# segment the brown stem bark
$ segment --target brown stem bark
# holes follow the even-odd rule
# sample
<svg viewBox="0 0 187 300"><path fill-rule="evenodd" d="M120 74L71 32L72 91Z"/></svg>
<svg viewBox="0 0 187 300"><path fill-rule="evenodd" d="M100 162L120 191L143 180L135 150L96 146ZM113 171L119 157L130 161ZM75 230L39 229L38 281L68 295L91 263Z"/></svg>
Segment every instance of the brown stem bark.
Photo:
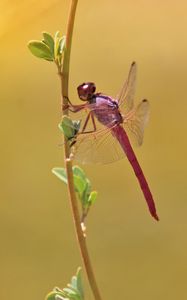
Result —
<svg viewBox="0 0 187 300"><path fill-rule="evenodd" d="M91 288L95 298L95 300L102 300L99 292L94 274L91 263L86 243L86 239L82 230L77 200L74 188L73 175L72 167L72 163L69 159L70 151L68 143L64 142L64 153L65 164L68 182L68 191L69 197L76 234L81 254L82 259L84 264L88 279ZM71 4L67 27L66 38L66 48L65 46L63 65L61 70L59 70L59 73L61 81L61 95L62 101L61 105L62 107L62 113L63 115L67 114L67 109L65 112L63 109L68 103L67 98L68 100L68 92L69 74L70 58L72 39L74 23L76 9L78 0L71 0Z"/></svg>

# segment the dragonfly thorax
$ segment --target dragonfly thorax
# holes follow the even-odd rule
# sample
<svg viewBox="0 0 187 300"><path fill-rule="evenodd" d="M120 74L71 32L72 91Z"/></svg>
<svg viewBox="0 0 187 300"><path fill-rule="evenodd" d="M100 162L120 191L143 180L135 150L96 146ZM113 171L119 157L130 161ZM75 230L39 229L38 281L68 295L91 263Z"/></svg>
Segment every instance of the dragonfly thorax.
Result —
<svg viewBox="0 0 187 300"><path fill-rule="evenodd" d="M123 123L123 119L121 113L120 113L118 104L115 100L108 96L98 93L99 94L95 94L95 107L93 111L95 115L99 122L106 126L110 126L115 124L119 124Z"/></svg>

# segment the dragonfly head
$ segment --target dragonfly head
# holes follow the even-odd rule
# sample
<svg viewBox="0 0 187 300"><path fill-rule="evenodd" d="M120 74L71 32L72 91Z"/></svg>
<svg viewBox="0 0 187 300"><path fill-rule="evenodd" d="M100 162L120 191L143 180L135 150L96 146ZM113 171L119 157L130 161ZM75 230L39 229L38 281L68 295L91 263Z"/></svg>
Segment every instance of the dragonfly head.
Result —
<svg viewBox="0 0 187 300"><path fill-rule="evenodd" d="M78 86L77 90L78 92L79 98L84 101L88 101L91 100L95 92L96 88L95 84L92 82L86 82L88 83L84 83Z"/></svg>

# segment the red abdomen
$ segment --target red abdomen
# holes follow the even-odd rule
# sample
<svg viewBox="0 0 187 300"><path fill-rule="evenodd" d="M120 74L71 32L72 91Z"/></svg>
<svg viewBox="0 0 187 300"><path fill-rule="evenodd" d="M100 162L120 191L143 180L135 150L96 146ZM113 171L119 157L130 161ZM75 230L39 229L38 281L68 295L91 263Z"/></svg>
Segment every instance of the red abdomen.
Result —
<svg viewBox="0 0 187 300"><path fill-rule="evenodd" d="M157 220L159 220L158 215L157 217L156 209L152 194L149 187L146 179L141 168L134 152L132 148L128 137L124 129L124 128L119 125L118 125L113 128L112 129L113 134L116 138L120 144L124 151L130 163L133 168L135 175L136 175L143 193L148 206L150 212L153 217Z"/></svg>

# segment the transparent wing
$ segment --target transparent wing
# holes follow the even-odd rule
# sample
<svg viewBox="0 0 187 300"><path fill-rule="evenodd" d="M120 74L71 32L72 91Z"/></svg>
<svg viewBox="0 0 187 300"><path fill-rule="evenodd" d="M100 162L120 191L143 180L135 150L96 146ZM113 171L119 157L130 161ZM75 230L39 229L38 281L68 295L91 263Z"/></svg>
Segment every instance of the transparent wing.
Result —
<svg viewBox="0 0 187 300"><path fill-rule="evenodd" d="M89 163L100 164L98 163L107 164L119 160L125 157L125 154L122 149L120 145L116 139L112 134L111 128L104 127L94 133L82 134L77 136L75 144L71 148L72 159L79 161L83 164L91 164Z"/></svg>
<svg viewBox="0 0 187 300"><path fill-rule="evenodd" d="M114 123L108 124L108 127L102 125L94 116L94 124L90 114L93 113L96 108L95 104L87 104L84 109L78 112L69 112L69 116L70 116L72 120L81 120L81 125L78 134L73 138L69 140L71 147L71 155L72 159L81 162L82 164L86 164L97 163L107 164L121 159L125 157L125 154L116 138L112 134L112 128L115 126ZM100 106L99 110L103 109L105 114L110 114L111 110L107 111L106 106ZM83 133L82 132L86 122L86 127ZM90 116L88 120L89 114Z"/></svg>
<svg viewBox="0 0 187 300"><path fill-rule="evenodd" d="M133 108L134 104L134 100L135 90L136 80L137 66L135 62L134 61L131 65L129 72L128 77L123 86L120 92L117 97L120 109L127 113Z"/></svg>
<svg viewBox="0 0 187 300"><path fill-rule="evenodd" d="M143 142L144 130L149 118L150 106L148 101L144 99L136 108L128 113L125 117L124 124L124 128L126 131L129 137L132 142L133 143L139 146L142 145Z"/></svg>

